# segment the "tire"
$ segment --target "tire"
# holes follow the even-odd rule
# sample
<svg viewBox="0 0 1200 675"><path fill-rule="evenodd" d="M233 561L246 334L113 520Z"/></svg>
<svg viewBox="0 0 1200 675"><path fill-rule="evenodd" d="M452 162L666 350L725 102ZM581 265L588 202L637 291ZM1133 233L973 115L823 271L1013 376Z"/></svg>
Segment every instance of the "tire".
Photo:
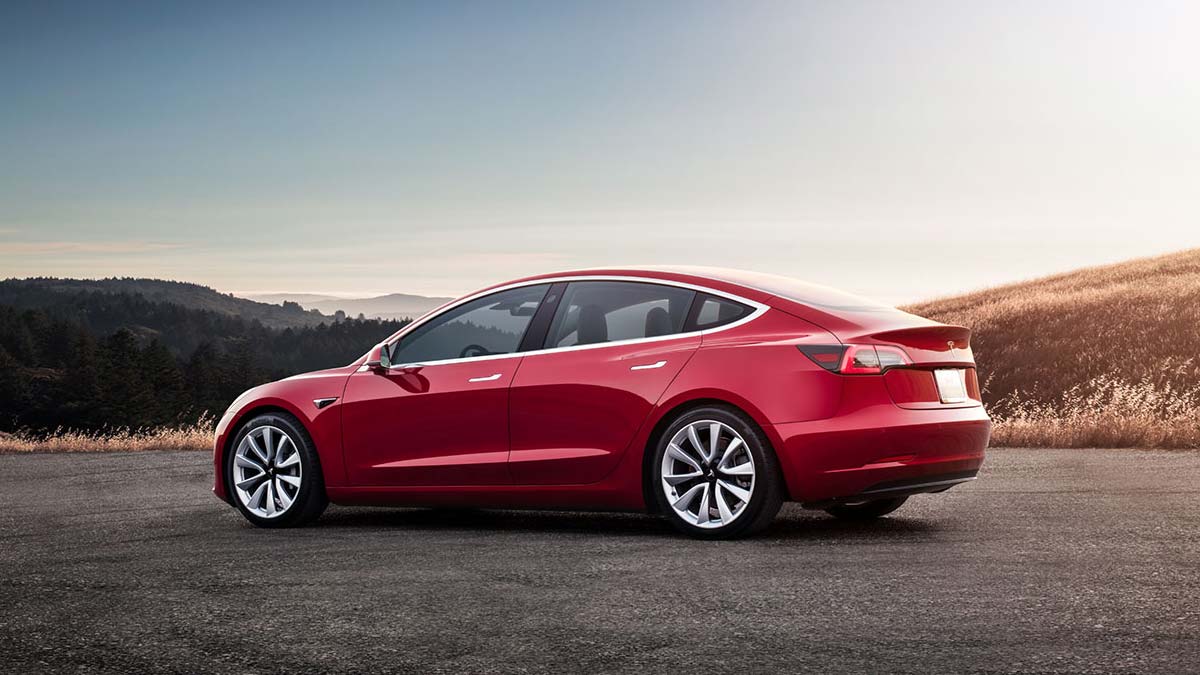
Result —
<svg viewBox="0 0 1200 675"><path fill-rule="evenodd" d="M746 536L762 530L770 524L781 507L785 494L782 476L775 454L763 432L749 417L734 407L714 405L686 411L671 422L656 444L651 469L652 489L661 511L676 528L693 537L704 539L728 539ZM711 442L713 428L718 431L715 449Z"/></svg>
<svg viewBox="0 0 1200 675"><path fill-rule="evenodd" d="M296 418L286 413L274 412L255 416L241 428L226 454L225 467L226 484L235 506L250 523L263 528L280 528L301 526L317 519L328 505L319 458L309 434Z"/></svg>
<svg viewBox="0 0 1200 675"><path fill-rule="evenodd" d="M824 510L829 514L840 519L852 521L863 521L875 519L891 513L898 509L907 501L907 497L874 500L861 503L841 505L830 507Z"/></svg>

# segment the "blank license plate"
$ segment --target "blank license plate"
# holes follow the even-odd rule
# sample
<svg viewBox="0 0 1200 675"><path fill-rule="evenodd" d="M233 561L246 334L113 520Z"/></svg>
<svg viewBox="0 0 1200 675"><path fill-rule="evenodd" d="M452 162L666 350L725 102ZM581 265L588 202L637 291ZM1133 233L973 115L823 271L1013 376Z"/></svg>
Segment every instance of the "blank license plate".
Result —
<svg viewBox="0 0 1200 675"><path fill-rule="evenodd" d="M934 373L939 396L942 403L960 403L965 401L967 397L965 385L964 371L960 369L936 369Z"/></svg>

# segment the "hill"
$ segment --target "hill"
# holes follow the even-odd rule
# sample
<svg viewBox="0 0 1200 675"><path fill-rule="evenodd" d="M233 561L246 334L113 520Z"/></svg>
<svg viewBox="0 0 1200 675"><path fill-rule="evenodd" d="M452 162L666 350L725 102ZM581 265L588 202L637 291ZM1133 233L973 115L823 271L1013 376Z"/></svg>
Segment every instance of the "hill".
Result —
<svg viewBox="0 0 1200 675"><path fill-rule="evenodd" d="M939 321L970 327L986 403L996 418L1013 422L1008 428L1015 430L1023 423L1057 426L1057 444L1131 445L1197 447L1200 439L1200 248L1167 255L1095 267L908 306L904 310ZM1088 442L1069 443L1071 435L1085 437Z"/></svg>
<svg viewBox="0 0 1200 675"><path fill-rule="evenodd" d="M9 279L0 281L0 304L22 309L42 308L68 305L77 301L79 297L94 293L139 296L150 302L170 304L258 322L269 328L296 328L316 325L332 320L316 311L307 311L297 303L273 305L224 294L208 287L192 283L151 279L131 278L81 279L32 278L28 279Z"/></svg>
<svg viewBox="0 0 1200 675"><path fill-rule="evenodd" d="M365 298L341 298L325 295L276 293L278 294L244 294L244 297L263 302L280 303L288 301L297 303L306 309L319 311L324 314L331 315L340 310L353 317L361 314L368 318L392 319L415 318L453 299L446 297L430 297L397 293Z"/></svg>
<svg viewBox="0 0 1200 675"><path fill-rule="evenodd" d="M276 307L228 297L192 284L138 280L113 280L107 284L42 279L0 282L0 432L28 429L35 434L59 427L87 430L120 427L175 425L218 416L241 391L258 384L295 373L348 364L373 344L402 326L402 322L378 320L336 320L301 310L298 306ZM263 307L271 308L266 318L285 318L273 327L263 322ZM287 326L298 317L317 325Z"/></svg>

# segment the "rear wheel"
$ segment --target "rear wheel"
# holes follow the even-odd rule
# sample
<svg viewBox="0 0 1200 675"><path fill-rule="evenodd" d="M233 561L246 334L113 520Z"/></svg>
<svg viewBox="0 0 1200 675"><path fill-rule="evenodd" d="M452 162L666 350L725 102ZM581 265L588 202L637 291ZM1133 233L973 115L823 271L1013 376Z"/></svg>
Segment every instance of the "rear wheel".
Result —
<svg viewBox="0 0 1200 675"><path fill-rule="evenodd" d="M226 461L226 475L234 503L243 516L256 526L269 528L298 526L315 520L328 504L318 457L311 439L297 419L284 413L268 413L252 418L239 432Z"/></svg>
<svg viewBox="0 0 1200 675"><path fill-rule="evenodd" d="M840 519L858 521L875 519L891 513L899 508L907 501L907 497L889 498L835 506L825 509L826 512Z"/></svg>
<svg viewBox="0 0 1200 675"><path fill-rule="evenodd" d="M675 527L694 537L716 539L744 536L765 528L773 519L782 504L784 491L776 457L762 431L738 410L721 406L711 406L688 411L672 422L659 441L653 463L655 494L661 508Z"/></svg>

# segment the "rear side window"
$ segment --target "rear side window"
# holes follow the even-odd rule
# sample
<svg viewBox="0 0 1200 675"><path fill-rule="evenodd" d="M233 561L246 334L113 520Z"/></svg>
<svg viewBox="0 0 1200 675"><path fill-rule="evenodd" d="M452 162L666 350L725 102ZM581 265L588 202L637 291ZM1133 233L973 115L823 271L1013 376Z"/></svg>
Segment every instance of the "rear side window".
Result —
<svg viewBox="0 0 1200 675"><path fill-rule="evenodd" d="M687 330L703 330L715 328L734 322L747 316L753 311L751 307L738 302L702 293L696 300L696 305L692 312L693 318Z"/></svg>
<svg viewBox="0 0 1200 675"><path fill-rule="evenodd" d="M545 347L552 348L663 336L681 332L696 292L690 290L650 283L628 282L586 281L570 283L558 307L546 338Z"/></svg>

